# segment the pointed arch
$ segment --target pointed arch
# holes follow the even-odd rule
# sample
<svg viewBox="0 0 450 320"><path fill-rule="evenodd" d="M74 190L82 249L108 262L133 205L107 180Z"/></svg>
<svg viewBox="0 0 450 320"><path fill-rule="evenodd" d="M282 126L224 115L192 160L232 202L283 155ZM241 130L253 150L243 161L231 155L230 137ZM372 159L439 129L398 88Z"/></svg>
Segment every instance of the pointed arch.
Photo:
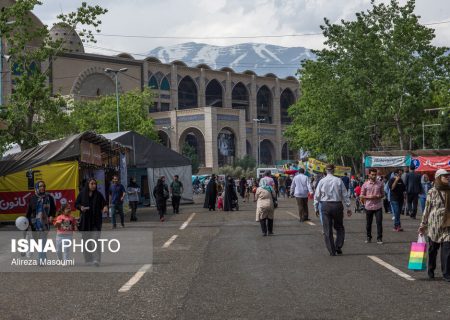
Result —
<svg viewBox="0 0 450 320"><path fill-rule="evenodd" d="M280 96L280 114L281 124L290 124L292 121L290 117L289 116L288 111L289 107L295 103L295 97L291 89L287 88L286 89L285 88Z"/></svg>
<svg viewBox="0 0 450 320"><path fill-rule="evenodd" d="M157 90L159 88L158 83L158 82L155 76L151 76L148 82L148 86L149 88Z"/></svg>
<svg viewBox="0 0 450 320"><path fill-rule="evenodd" d="M241 109L245 110L245 117L246 121L250 121L249 106L249 95L247 87L241 82L239 82L233 87L232 94L232 108L235 109Z"/></svg>
<svg viewBox="0 0 450 320"><path fill-rule="evenodd" d="M193 79L189 76L185 76L180 82L178 86L178 107L180 110L183 109L198 108L198 91L197 86Z"/></svg>
<svg viewBox="0 0 450 320"><path fill-rule="evenodd" d="M223 107L223 88L222 86L217 80L213 79L207 85L205 90L206 106L217 107Z"/></svg>
<svg viewBox="0 0 450 320"><path fill-rule="evenodd" d="M273 100L271 90L265 85L258 90L257 95L257 118L260 119L265 119L265 123L272 123L273 113Z"/></svg>
<svg viewBox="0 0 450 320"><path fill-rule="evenodd" d="M165 75L161 81L160 88L162 90L164 90L169 91L170 89L170 83L166 76Z"/></svg>

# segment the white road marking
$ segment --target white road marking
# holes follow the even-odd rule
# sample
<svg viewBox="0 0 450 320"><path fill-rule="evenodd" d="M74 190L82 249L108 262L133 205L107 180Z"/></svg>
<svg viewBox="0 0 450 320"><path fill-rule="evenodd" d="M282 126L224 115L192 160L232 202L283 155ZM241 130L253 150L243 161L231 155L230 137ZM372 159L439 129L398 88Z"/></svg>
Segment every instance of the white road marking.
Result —
<svg viewBox="0 0 450 320"><path fill-rule="evenodd" d="M375 256L368 256L368 258L383 266L401 277L405 279L410 281L414 281L415 279L409 275L403 272L391 265L386 262Z"/></svg>
<svg viewBox="0 0 450 320"><path fill-rule="evenodd" d="M163 248L168 248L175 240L178 236L179 235L174 235L167 241L166 241L162 247Z"/></svg>
<svg viewBox="0 0 450 320"><path fill-rule="evenodd" d="M306 223L312 226L315 226L316 224L310 221L306 221Z"/></svg>
<svg viewBox="0 0 450 320"><path fill-rule="evenodd" d="M130 280L119 289L118 292L127 292L141 279L144 274L152 268L152 265L150 264L146 264L142 266Z"/></svg>
<svg viewBox="0 0 450 320"><path fill-rule="evenodd" d="M197 213L192 213L189 218L185 221L179 229L180 230L181 230L185 229L194 217L196 214Z"/></svg>

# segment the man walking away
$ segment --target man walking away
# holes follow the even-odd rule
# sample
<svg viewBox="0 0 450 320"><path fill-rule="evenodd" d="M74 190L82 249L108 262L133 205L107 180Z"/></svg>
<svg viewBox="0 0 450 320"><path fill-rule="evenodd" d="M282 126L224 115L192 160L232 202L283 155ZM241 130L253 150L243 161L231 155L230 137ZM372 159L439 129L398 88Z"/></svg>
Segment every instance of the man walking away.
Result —
<svg viewBox="0 0 450 320"><path fill-rule="evenodd" d="M310 183L309 178L304 174L305 170L302 168L300 168L297 175L293 179L291 187L291 196L295 197L297 202L299 216L300 222L302 222L310 220L308 216L308 193L313 193Z"/></svg>
<svg viewBox="0 0 450 320"><path fill-rule="evenodd" d="M183 192L183 185L181 181L179 181L179 177L178 175L174 175L174 179L170 185L170 192L172 195L172 201L173 211L174 215L179 213L179 203L180 205L181 196Z"/></svg>
<svg viewBox="0 0 450 320"><path fill-rule="evenodd" d="M372 238L371 229L372 231L372 223L374 214L376 218L377 232L377 243L382 245L382 217L383 219L382 209L384 193L384 186L382 182L377 179L377 170L372 167L369 171L369 179L363 184L361 192L361 197L365 204L366 222L366 226L367 236L366 243L370 243Z"/></svg>
<svg viewBox="0 0 450 320"><path fill-rule="evenodd" d="M349 190L350 186L350 181L349 177L348 177L346 172L344 172L344 176L341 178L347 191Z"/></svg>
<svg viewBox="0 0 450 320"><path fill-rule="evenodd" d="M344 207L342 202L344 202L347 208L347 214L349 217L353 214L350 209L350 200L346 189L342 180L334 176L334 165L328 164L326 167L326 177L322 178L318 184L314 198L314 204L316 216L319 216L319 205L320 203L322 213L324 237L326 246L331 256L335 256L337 254L342 254L342 249L345 238L345 230L343 224ZM332 227L336 230L336 240L334 241Z"/></svg>
<svg viewBox="0 0 450 320"><path fill-rule="evenodd" d="M121 226L124 227L124 218L123 203L126 192L125 187L119 183L119 179L118 175L114 175L112 180L113 184L110 187L109 193L110 197L109 196L110 202L110 206L112 206L112 220L113 228L116 228L116 219L115 215L118 213L120 217L121 222Z"/></svg>
<svg viewBox="0 0 450 320"><path fill-rule="evenodd" d="M407 209L408 213L412 219L416 219L418 202L419 194L421 193L422 189L421 179L420 175L415 173L415 168L413 165L410 168L410 172L406 176L406 181L405 186L406 184L407 200Z"/></svg>

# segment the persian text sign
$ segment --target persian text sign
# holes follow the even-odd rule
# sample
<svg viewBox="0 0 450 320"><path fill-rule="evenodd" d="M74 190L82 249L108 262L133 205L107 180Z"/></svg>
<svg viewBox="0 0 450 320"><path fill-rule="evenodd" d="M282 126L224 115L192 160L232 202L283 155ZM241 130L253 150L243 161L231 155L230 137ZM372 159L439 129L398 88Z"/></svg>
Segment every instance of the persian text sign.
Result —
<svg viewBox="0 0 450 320"><path fill-rule="evenodd" d="M440 169L450 170L450 156L424 157L420 156L416 158L412 160L412 162L416 169L416 171L436 171Z"/></svg>
<svg viewBox="0 0 450 320"><path fill-rule="evenodd" d="M365 159L365 166L366 168L375 167L405 167L410 165L411 161L411 157L409 156L366 156Z"/></svg>
<svg viewBox="0 0 450 320"><path fill-rule="evenodd" d="M26 213L27 208L29 201L31 197L34 192L28 191L29 192L18 191L16 192L0 192L0 214L21 214ZM59 210L61 206L61 201L64 202L71 203L73 208L75 203L75 190L56 190L52 191L48 191L51 196L55 199L56 210Z"/></svg>

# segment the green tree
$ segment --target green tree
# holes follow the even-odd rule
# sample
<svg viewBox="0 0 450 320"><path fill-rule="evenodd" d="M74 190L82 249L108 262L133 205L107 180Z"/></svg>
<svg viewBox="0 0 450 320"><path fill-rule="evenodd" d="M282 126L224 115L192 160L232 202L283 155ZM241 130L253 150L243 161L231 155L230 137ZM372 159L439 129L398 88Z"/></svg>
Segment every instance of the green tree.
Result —
<svg viewBox="0 0 450 320"><path fill-rule="evenodd" d="M73 132L77 132L89 130L93 130L99 133L117 132L117 108L115 95L110 95L91 100L84 100L75 102L69 118ZM133 130L157 142L158 138L154 128L154 120L148 116L149 108L153 102L151 90L147 89L143 91L137 90L127 92L120 95L119 102L120 127L122 131L126 131Z"/></svg>
<svg viewBox="0 0 450 320"><path fill-rule="evenodd" d="M187 143L185 143L182 148L182 154L187 157L191 160L192 168L192 174L197 174L199 170L199 165L200 165L198 156L196 151L195 148Z"/></svg>
<svg viewBox="0 0 450 320"><path fill-rule="evenodd" d="M32 19L30 12L37 6L43 4L37 0L17 0L10 6L3 9L0 13L0 33L3 37L14 68L15 78L14 91L8 100L8 104L4 106L0 116L7 122L8 128L0 143L17 143L24 149L35 146L42 140L58 138L66 133L68 124L68 117L62 112L66 102L59 97L52 97L51 90L47 83L49 72L48 63L57 57L63 50L63 40L55 40L51 38L47 26L39 26ZM73 29L83 28L79 34L83 41L94 41L94 31L99 32L98 28L101 23L98 17L108 11L98 6L90 6L83 2L80 8L73 12L58 15L58 23L63 23Z"/></svg>
<svg viewBox="0 0 450 320"><path fill-rule="evenodd" d="M254 170L252 169L256 168L256 161L253 157L249 155L245 155L243 158L239 159L237 159L234 163L234 167L240 167L245 171L250 170Z"/></svg>
<svg viewBox="0 0 450 320"><path fill-rule="evenodd" d="M421 136L421 123L424 116L424 109L429 106L433 90L432 82L449 76L445 54L446 48L433 46L434 30L420 24L414 12L415 2L410 0L403 6L394 0L387 5L383 4L375 5L372 0L372 8L366 12L356 13L355 21L341 21L341 24L331 24L327 19L321 28L326 39L326 49L315 52L318 61L304 61L300 70L302 97L290 110L293 123L288 130L288 136L296 146L309 150L314 154L326 154L330 160L335 161L344 156L352 158L353 162L368 148L381 148L389 143L399 144L400 149L417 146Z"/></svg>

